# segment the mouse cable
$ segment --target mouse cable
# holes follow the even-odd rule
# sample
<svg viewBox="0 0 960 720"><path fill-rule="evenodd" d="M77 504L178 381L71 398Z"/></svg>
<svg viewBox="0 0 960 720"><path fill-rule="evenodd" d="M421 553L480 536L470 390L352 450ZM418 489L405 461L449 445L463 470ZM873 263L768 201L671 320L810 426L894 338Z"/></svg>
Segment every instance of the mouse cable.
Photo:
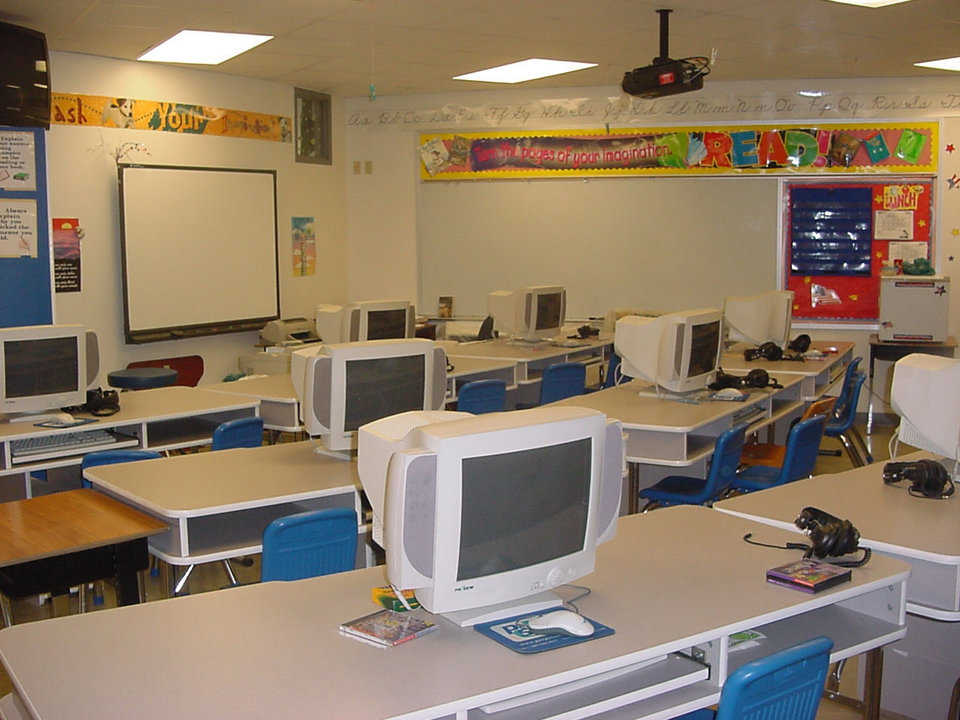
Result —
<svg viewBox="0 0 960 720"><path fill-rule="evenodd" d="M570 584L565 584L558 587L575 589L581 592L570 599L565 599L562 604L571 608L580 615L580 611L575 603L585 597L589 595L592 591L589 587Z"/></svg>

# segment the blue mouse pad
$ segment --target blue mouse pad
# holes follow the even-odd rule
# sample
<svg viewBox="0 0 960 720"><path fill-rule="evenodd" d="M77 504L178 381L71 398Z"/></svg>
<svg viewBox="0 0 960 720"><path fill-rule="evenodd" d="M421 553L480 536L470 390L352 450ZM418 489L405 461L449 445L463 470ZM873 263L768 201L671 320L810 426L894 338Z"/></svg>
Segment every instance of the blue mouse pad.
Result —
<svg viewBox="0 0 960 720"><path fill-rule="evenodd" d="M475 630L491 638L505 647L522 654L532 654L589 641L614 634L615 630L588 617L594 628L594 632L591 636L581 637L558 634L542 634L530 629L527 623L530 618L563 608L557 607L516 616L491 622L474 625Z"/></svg>

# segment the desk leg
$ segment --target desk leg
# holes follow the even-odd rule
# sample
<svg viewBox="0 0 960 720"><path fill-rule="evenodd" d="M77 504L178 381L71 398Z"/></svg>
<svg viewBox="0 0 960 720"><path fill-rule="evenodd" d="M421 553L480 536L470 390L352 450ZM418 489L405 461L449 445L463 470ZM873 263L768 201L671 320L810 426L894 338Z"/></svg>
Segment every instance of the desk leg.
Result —
<svg viewBox="0 0 960 720"><path fill-rule="evenodd" d="M639 511L639 467L637 463L627 463L628 469L628 477L627 490L628 494L627 503L627 514L637 514Z"/></svg>
<svg viewBox="0 0 960 720"><path fill-rule="evenodd" d="M878 720L880 711L883 664L883 648L877 648L864 654L865 662L865 678L863 712L863 719L868 720Z"/></svg>
<svg viewBox="0 0 960 720"><path fill-rule="evenodd" d="M866 433L869 437L872 433L874 394L873 396L875 356L871 349L868 378L869 380L869 387L867 388L869 395L868 410L866 428Z"/></svg>

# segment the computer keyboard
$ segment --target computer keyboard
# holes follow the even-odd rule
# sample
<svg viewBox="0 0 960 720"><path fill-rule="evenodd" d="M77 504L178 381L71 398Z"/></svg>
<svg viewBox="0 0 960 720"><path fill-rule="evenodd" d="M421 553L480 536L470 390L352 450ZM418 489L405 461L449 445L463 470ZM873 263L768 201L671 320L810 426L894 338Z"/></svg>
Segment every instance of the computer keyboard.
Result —
<svg viewBox="0 0 960 720"><path fill-rule="evenodd" d="M115 446L121 439L103 428L55 434L41 434L11 441L12 463L33 461L53 457L67 456L93 450ZM136 443L135 439L131 439L123 445Z"/></svg>

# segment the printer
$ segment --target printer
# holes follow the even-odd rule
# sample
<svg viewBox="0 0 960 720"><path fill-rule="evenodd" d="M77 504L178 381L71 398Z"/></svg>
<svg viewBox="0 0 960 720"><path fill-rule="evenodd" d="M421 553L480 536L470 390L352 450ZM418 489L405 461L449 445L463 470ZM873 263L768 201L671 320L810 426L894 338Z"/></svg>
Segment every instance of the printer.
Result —
<svg viewBox="0 0 960 720"><path fill-rule="evenodd" d="M268 322L260 332L260 338L265 345L294 345L320 341L316 333L314 323L302 317L292 317L294 318L276 319Z"/></svg>

